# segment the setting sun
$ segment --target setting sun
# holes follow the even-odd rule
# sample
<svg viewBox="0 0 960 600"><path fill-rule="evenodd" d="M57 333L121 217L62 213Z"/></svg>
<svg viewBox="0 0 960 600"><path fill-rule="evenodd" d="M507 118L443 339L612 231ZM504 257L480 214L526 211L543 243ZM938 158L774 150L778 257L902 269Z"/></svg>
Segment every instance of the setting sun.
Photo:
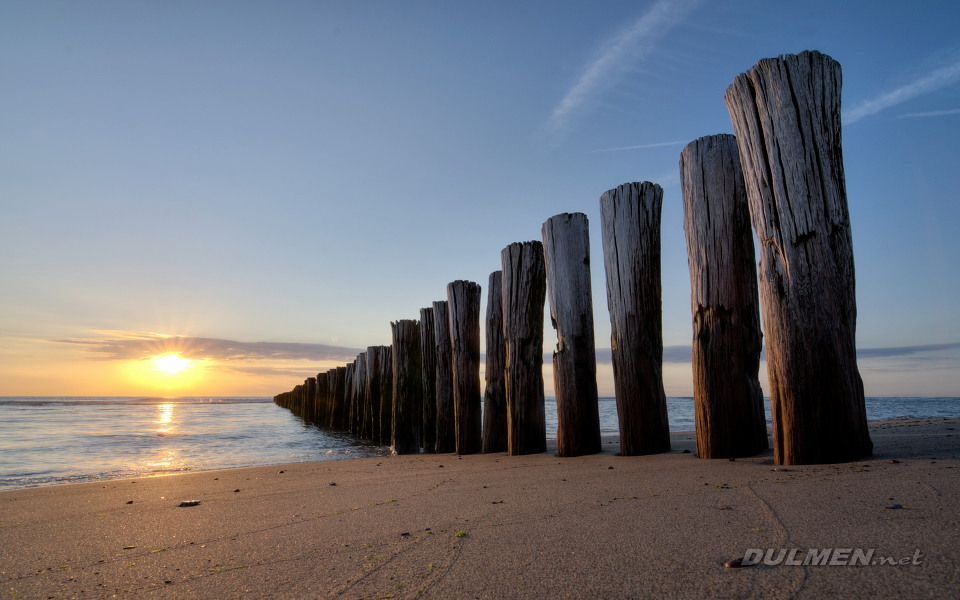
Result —
<svg viewBox="0 0 960 600"><path fill-rule="evenodd" d="M154 361L155 365L154 370L162 371L171 374L180 372L192 366L192 361L188 359L182 358L174 354L170 354L155 358Z"/></svg>

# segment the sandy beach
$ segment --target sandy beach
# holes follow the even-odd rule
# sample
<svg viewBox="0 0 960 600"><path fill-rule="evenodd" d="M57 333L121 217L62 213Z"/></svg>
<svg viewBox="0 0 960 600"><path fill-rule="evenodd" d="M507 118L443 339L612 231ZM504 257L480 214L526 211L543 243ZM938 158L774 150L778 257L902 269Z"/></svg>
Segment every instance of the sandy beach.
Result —
<svg viewBox="0 0 960 600"><path fill-rule="evenodd" d="M617 439L606 439L603 454L559 460L553 448L540 455L421 455L305 463L0 492L0 570L6 598L80 598L149 596L179 598L271 597L356 598L624 598L671 597L772 598L859 597L960 597L960 418L872 423L875 456L863 461L828 465L775 467L771 453L734 461L697 459L692 433L673 434L671 453L640 457L619 457ZM865 566L759 564L744 568L726 568L723 563L743 556L747 549L797 550L793 562L802 562L810 549L874 550ZM198 506L178 507L184 500L200 500ZM882 556L899 564L874 564Z"/></svg>

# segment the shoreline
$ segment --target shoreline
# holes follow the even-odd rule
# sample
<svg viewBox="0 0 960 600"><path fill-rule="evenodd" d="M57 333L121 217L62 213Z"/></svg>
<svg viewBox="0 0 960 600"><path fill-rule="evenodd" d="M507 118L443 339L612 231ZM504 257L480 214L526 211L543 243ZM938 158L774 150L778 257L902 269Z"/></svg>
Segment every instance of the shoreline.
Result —
<svg viewBox="0 0 960 600"><path fill-rule="evenodd" d="M322 459L311 459L294 462L279 462L254 465L204 468L193 468L189 470L175 472L132 475L125 475L113 478L97 478L92 474L88 480L78 481L47 482L33 485L0 487L0 493L12 491L74 485L105 483L128 480L214 472L252 468L275 467L308 463L321 463L344 460L356 460L366 458L382 458L386 456L392 456L389 451L389 446L370 445L369 448L386 453L372 456L364 456L359 453L355 456L346 456L351 453L335 454L336 458ZM943 420L949 420L954 417L936 417L926 418L904 417L892 417L888 419L868 421L868 428L879 428L883 424L933 423ZM613 443L619 443L619 434L603 434L601 437L603 446ZM695 441L695 431L691 430L671 431L671 440L676 436L691 436ZM547 453L556 453L556 438L547 437ZM768 437L772 434L772 429L767 427ZM73 476L83 477L83 474ZM695 452L695 448L690 451Z"/></svg>
<svg viewBox="0 0 960 600"><path fill-rule="evenodd" d="M0 487L0 493L13 491L72 485L107 483L135 479L140 479L225 471L253 468L268 468L309 463L324 463L334 461L390 457L390 447L370 445L369 448L386 453L372 456L364 456L359 453L355 456L346 456L351 453L338 454L333 458L319 460L313 459L295 462L281 462L242 466L199 468L179 472L143 474L130 476L126 475L114 478L102 478L98 479L91 475L89 480L79 481L47 482L36 485ZM916 418L912 417L893 417L888 419L868 421L868 427L882 429L886 424L903 425L924 423L929 424L953 419L953 417ZM603 434L601 438L603 446L619 443L619 434ZM680 440L688 436L695 441L695 431L691 430L670 432L672 442L676 435ZM547 454L556 454L556 438L547 437ZM772 429L767 426L768 437L772 436ZM696 453L695 444L690 453ZM765 453L755 456L765 456ZM772 457L772 450L768 451Z"/></svg>
<svg viewBox="0 0 960 600"><path fill-rule="evenodd" d="M960 418L872 422L875 456L852 463L775 467L770 452L733 461L697 459L692 432L671 434L671 452L639 457L618 457L616 438L606 438L602 454L560 459L549 452L528 456L425 454L297 463L0 491L0 574L10 597L106 597L155 593L172 598L249 596L375 598L631 598L657 595L698 597L953 596L960 587L956 550L960 545ZM764 565L732 570L722 566L751 548L780 549L855 548L874 549L877 556L902 558L921 553L920 564L855 567ZM200 506L178 508L181 500L201 500Z"/></svg>

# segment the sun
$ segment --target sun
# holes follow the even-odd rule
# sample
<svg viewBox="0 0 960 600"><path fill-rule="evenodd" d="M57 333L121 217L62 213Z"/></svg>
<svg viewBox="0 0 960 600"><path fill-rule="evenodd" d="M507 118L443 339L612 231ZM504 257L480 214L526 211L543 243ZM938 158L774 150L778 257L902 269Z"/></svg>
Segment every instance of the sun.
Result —
<svg viewBox="0 0 960 600"><path fill-rule="evenodd" d="M169 355L160 356L154 359L154 370L161 371L170 374L178 373L193 366L191 360L183 358L175 354L167 354Z"/></svg>

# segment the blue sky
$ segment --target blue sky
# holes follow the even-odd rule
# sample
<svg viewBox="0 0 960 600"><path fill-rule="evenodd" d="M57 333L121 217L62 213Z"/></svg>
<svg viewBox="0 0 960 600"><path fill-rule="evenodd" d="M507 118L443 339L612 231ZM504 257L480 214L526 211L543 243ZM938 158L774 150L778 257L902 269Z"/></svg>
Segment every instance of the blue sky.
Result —
<svg viewBox="0 0 960 600"><path fill-rule="evenodd" d="M543 221L560 212L584 212L591 222L597 348L610 348L599 226L599 196L624 182L650 180L664 187L662 267L664 345L690 346L690 298L678 164L683 145L701 136L733 131L722 95L735 76L765 57L816 48L843 65L844 157L856 263L860 365L869 395L960 395L960 256L956 233L960 220L960 4L953 2L700 2L279 2L28 2L0 4L0 340L0 394L272 394L369 346L390 343L390 320L415 318L457 278L486 283L506 244L539 238ZM145 362L158 347L197 360L192 378L145 377ZM692 394L689 361L665 363L667 394ZM613 394L609 367L601 364L600 393ZM545 349L556 338L547 324Z"/></svg>

